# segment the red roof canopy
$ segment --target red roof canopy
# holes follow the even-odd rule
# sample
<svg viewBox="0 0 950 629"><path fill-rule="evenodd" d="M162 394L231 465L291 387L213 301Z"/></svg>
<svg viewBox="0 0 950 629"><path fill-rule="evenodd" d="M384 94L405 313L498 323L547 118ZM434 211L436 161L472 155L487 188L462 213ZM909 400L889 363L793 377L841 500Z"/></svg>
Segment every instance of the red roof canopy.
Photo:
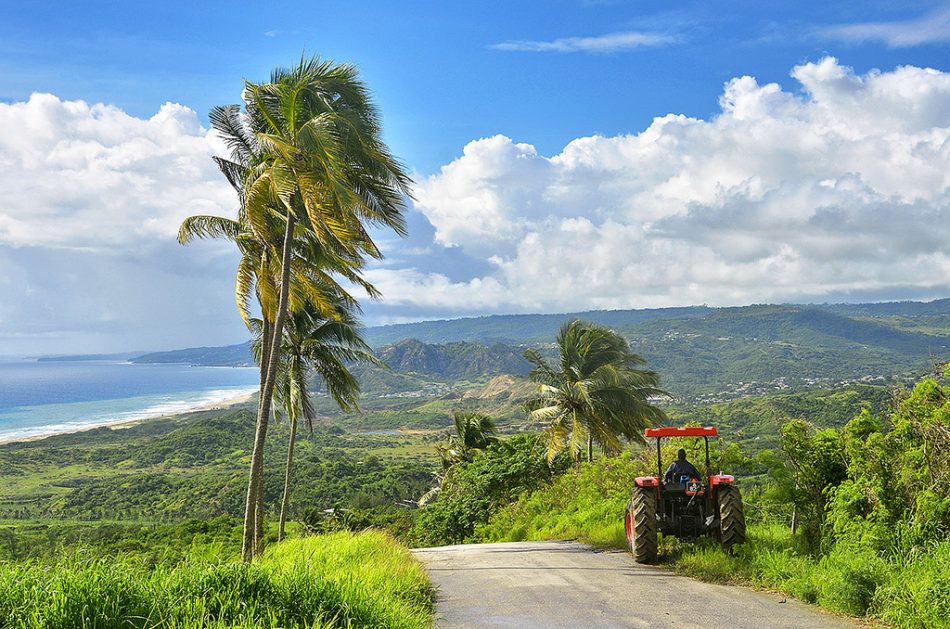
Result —
<svg viewBox="0 0 950 629"><path fill-rule="evenodd" d="M706 427L683 427L679 428L673 427L653 428L649 428L644 431L644 437L690 437L717 436L716 427L708 426Z"/></svg>

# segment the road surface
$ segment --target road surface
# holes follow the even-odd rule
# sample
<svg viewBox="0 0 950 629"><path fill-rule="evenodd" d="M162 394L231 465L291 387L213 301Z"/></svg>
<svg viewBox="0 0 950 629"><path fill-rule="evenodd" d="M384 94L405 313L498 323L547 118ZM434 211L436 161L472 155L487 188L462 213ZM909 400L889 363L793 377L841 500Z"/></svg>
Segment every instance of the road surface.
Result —
<svg viewBox="0 0 950 629"><path fill-rule="evenodd" d="M447 628L506 627L523 629L542 628L672 627L681 628L765 629L854 628L861 625L825 614L815 608L777 594L760 592L745 588L708 584L670 573L666 569L636 564L628 553L615 551L597 552L587 546L571 542L526 542L451 546L414 550L415 556L423 562L437 591L437 626Z"/></svg>

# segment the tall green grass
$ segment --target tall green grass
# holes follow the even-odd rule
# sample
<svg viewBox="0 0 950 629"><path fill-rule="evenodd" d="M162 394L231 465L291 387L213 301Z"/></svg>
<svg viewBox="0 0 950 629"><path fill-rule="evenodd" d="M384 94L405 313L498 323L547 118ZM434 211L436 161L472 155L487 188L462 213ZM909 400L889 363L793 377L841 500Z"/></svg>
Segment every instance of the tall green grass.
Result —
<svg viewBox="0 0 950 629"><path fill-rule="evenodd" d="M580 539L595 546L625 548L626 541L622 518L624 507L630 496L631 479L646 472L644 461L625 453L620 456L582 465L560 476L550 485L527 495L496 513L488 523L476 528L476 537L482 541L529 541L553 539Z"/></svg>
<svg viewBox="0 0 950 629"><path fill-rule="evenodd" d="M145 628L196 629L227 627L280 627L291 628L360 627L414 628L431 626L431 589L424 571L407 550L384 533L371 531L358 534L342 533L288 540L270 549L260 560L248 565L232 561L216 563L198 553L181 562L152 565L130 559L85 558L78 553L53 564L32 562L0 564L0 627L59 629L114 629Z"/></svg>

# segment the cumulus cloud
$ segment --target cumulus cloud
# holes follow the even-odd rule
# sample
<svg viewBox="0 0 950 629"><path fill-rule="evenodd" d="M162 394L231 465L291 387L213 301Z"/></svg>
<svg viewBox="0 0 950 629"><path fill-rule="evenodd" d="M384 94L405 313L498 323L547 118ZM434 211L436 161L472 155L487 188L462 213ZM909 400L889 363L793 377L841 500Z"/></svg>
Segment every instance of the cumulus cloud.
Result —
<svg viewBox="0 0 950 629"><path fill-rule="evenodd" d="M596 36L560 38L548 41L528 40L511 40L494 44L490 48L505 51L547 52L569 53L574 52L601 53L609 53L645 47L655 47L674 43L677 39L670 35L653 32L623 31Z"/></svg>
<svg viewBox="0 0 950 629"><path fill-rule="evenodd" d="M836 25L822 29L821 34L832 38L858 42L869 41L880 41L892 48L902 48L950 41L950 5L944 5L931 12L916 18L900 21L878 22L868 22Z"/></svg>
<svg viewBox="0 0 950 629"><path fill-rule="evenodd" d="M234 308L232 276L236 257L226 243L181 248L174 240L182 218L194 213L234 214L237 198L218 172L209 155L225 151L214 136L199 124L195 111L169 102L147 120L131 116L114 106L62 100L50 94L35 94L27 101L0 105L0 241L0 354L169 348L183 345L234 342L247 337Z"/></svg>
<svg viewBox="0 0 950 629"><path fill-rule="evenodd" d="M143 248L173 238L181 219L193 213L233 213L236 198L209 157L224 152L215 136L200 125L195 112L179 104L167 103L149 119L136 118L113 106L61 100L51 94L33 94L28 101L0 105L0 186L5 192L0 208L0 244L106 250Z"/></svg>
<svg viewBox="0 0 950 629"><path fill-rule="evenodd" d="M744 75L727 82L720 100L721 112L709 121L672 114L656 118L648 128L631 136L578 138L553 157L540 155L534 147L500 135L469 142L463 155L417 185L417 207L435 227L435 240L492 264L492 271L470 280L453 282L435 273L389 271L375 279L386 293L430 307L523 311L789 301L885 294L946 295L950 283L950 74L912 66L858 75L832 57L792 69L802 91L793 93Z"/></svg>

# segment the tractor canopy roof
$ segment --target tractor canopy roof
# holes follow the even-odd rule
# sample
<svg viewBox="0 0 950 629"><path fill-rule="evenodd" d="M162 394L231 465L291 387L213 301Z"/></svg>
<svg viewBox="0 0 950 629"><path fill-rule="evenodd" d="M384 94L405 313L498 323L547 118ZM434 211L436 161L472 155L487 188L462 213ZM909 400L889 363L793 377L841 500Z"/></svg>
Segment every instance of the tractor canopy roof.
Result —
<svg viewBox="0 0 950 629"><path fill-rule="evenodd" d="M665 437L702 437L717 436L716 428L711 426L704 427L682 427L678 428L674 427L649 428L644 431L644 436L660 438Z"/></svg>

